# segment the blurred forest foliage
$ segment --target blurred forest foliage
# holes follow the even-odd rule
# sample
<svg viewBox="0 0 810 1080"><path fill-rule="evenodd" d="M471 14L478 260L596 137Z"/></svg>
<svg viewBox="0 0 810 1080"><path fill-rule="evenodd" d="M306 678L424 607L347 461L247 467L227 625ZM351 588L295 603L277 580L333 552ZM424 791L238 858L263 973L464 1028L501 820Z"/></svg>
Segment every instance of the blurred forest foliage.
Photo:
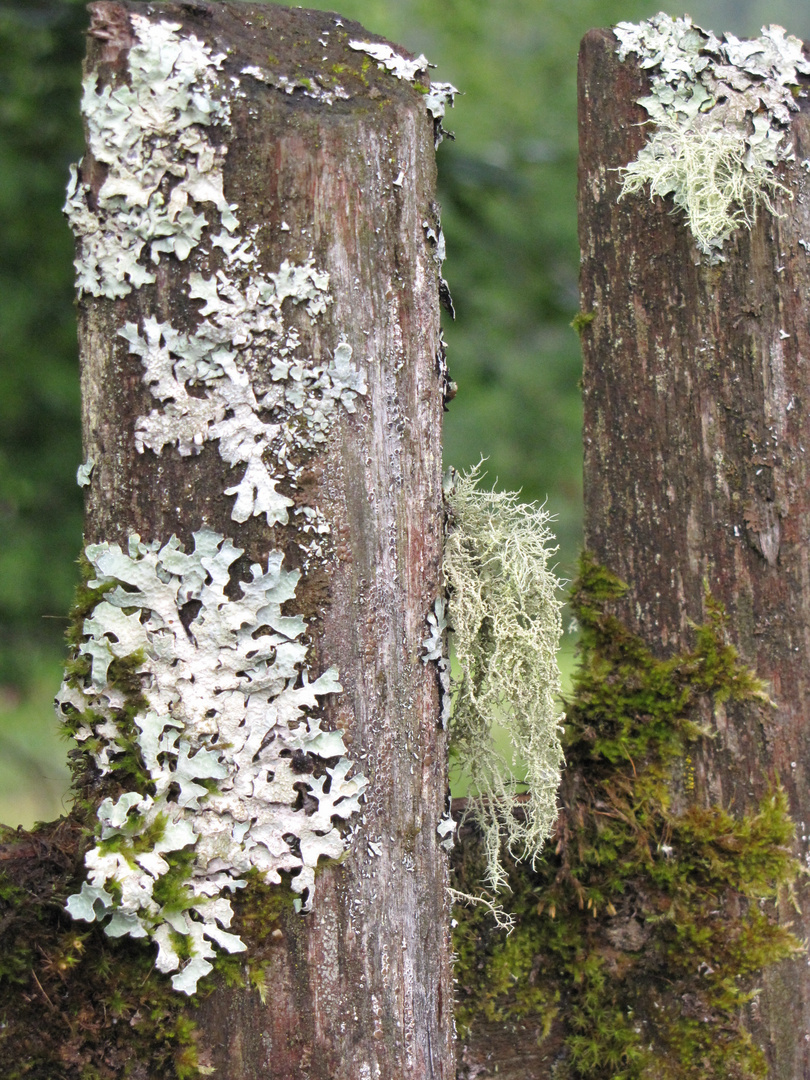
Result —
<svg viewBox="0 0 810 1080"><path fill-rule="evenodd" d="M586 29L655 15L660 4L637 0L336 0L342 14L416 53L423 52L437 65L437 78L451 81L464 92L446 123L458 135L439 150L439 192L448 251L445 273L451 284L458 320L446 326L451 374L461 388L445 420L446 462L465 469L486 455L488 477L502 488L522 489L526 499L545 500L558 519L561 575L572 573L581 527L579 344L570 322L578 309L576 207L576 60L579 41ZM66 776L49 701L58 685L65 615L70 605L81 541L81 497L74 478L80 460L78 368L72 289L72 241L61 212L69 164L82 154L83 138L78 112L86 14L83 0L1 0L0 11L0 788L0 819L11 824L58 813ZM690 7L695 21L715 30L755 37L764 22L781 22L791 33L810 38L810 10L789 0L701 0Z"/></svg>

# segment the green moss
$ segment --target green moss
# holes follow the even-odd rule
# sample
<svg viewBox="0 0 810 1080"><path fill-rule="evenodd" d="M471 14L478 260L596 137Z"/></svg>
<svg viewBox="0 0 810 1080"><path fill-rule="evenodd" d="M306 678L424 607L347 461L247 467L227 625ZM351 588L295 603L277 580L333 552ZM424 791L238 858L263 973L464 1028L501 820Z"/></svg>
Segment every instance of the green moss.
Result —
<svg viewBox="0 0 810 1080"><path fill-rule="evenodd" d="M595 311L585 312L579 311L569 325L579 334L583 332L585 328L591 324L596 317Z"/></svg>
<svg viewBox="0 0 810 1080"><path fill-rule="evenodd" d="M188 1000L174 991L168 978L154 969L154 951L127 939L111 940L98 925L80 930L63 908L68 895L75 891L83 874L81 863L87 841L85 823L76 817L49 824L31 834L5 832L2 840L8 852L19 844L20 858L10 857L0 878L0 1074L7 1080L117 1080L128 1077L137 1066L145 1066L152 1080L195 1080L199 1077L194 1020L197 999ZM34 860L24 854L29 845L37 851Z"/></svg>
<svg viewBox="0 0 810 1080"><path fill-rule="evenodd" d="M795 878L798 867L789 850L793 832L785 795L775 781L755 808L736 814L718 806L689 805L672 791L690 792L691 754L708 735L697 720L704 705L732 700L769 708L763 684L745 667L725 638L725 615L720 605L706 597L707 623L695 629L695 646L684 654L660 661L608 611L627 587L585 555L571 603L582 630L581 665L567 710L562 811L556 835L533 868L509 862L510 906L518 925L505 939L480 910L458 910L455 937L459 990L458 1023L463 1032L479 1019L512 1020L531 1015L564 1043L558 1074L576 1080L752 1080L766 1075L764 1058L742 1025L761 968L793 954L799 942L776 921L771 900ZM460 886L470 892L481 872L478 837L467 836L458 855Z"/></svg>
<svg viewBox="0 0 810 1080"><path fill-rule="evenodd" d="M97 800L108 795L115 797L123 790L137 790L153 794L151 778L144 766L139 746L139 732L134 722L136 716L146 711L148 703L143 693L140 670L145 660L144 653L140 650L122 658L115 657L108 666L107 687L120 691L124 698L124 704L113 712L118 732L116 739L123 751L113 756L110 763L114 775ZM69 685L83 690L91 674L91 659L79 650L86 640L84 629L85 621L108 592L118 585L112 580L91 588L90 582L96 578L96 570L83 553L79 559L80 581L76 589L66 637L70 651L65 667L65 681ZM92 753L100 749L98 739L90 738L81 743L81 748L70 755L74 786L78 798L87 787L95 773L92 761ZM61 717L65 734L70 738L83 726L92 727L107 719L92 709L81 711L72 706L67 706Z"/></svg>
<svg viewBox="0 0 810 1080"><path fill-rule="evenodd" d="M268 994L266 974L271 951L303 932L302 920L295 913L290 885L265 885L255 870L247 874L247 886L234 892L234 932L251 944L247 955L218 954L215 964L218 980L205 980L191 999L173 990L169 976L156 971L154 950L128 938L110 939L97 924L80 929L64 910L65 899L77 889L83 875L82 860L88 841L85 823L75 817L46 825L32 834L0 828L0 842L8 854L19 844L20 858L9 857L0 876L0 1075L5 1080L122 1080L134 1073L156 1080L197 1080L202 1077L197 1054L196 1008L219 981L231 986L250 987L266 1001ZM167 890L161 901L183 906L183 897L171 892L172 871L157 883L154 891ZM175 885L188 876L182 855L172 855ZM188 938L178 934L173 943L181 952L188 947ZM32 846L37 850L35 860L24 854Z"/></svg>
<svg viewBox="0 0 810 1080"><path fill-rule="evenodd" d="M74 594L74 602L69 614L69 624L66 634L67 642L74 648L84 640L84 622L107 592L115 588L116 583L112 581L91 588L89 583L96 578L96 572L83 552L77 560L81 577Z"/></svg>
<svg viewBox="0 0 810 1080"><path fill-rule="evenodd" d="M303 931L302 921L295 909L295 895L286 880L281 884L267 885L254 867L244 876L247 885L234 894L233 903L235 917L233 931L251 944L245 954L218 953L213 961L216 973L229 986L248 986L257 992L265 1003L268 992L266 977L270 955L284 941L299 936Z"/></svg>

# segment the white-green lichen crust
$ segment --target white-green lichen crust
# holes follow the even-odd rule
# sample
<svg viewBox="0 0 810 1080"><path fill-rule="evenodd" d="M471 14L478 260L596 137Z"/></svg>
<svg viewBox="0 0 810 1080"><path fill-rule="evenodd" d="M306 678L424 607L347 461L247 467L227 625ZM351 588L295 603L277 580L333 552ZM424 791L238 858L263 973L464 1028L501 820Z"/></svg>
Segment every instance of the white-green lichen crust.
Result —
<svg viewBox="0 0 810 1080"><path fill-rule="evenodd" d="M662 14L640 24L620 23L613 29L619 43L618 57L637 56L641 67L650 71L651 94L639 100L656 128L636 158L623 169L622 197L648 188L651 196L671 196L677 208L684 212L700 252L717 260L724 242L739 227L752 225L759 205L774 211L773 199L779 191L789 193L775 175L778 164L792 159L793 148L789 133L790 117L799 108L796 98L807 92L800 88L800 76L810 74L810 63L804 57L801 42L776 25L764 28L758 40L742 41L728 33L719 38L693 24L688 16L676 19Z"/></svg>
<svg viewBox="0 0 810 1080"><path fill-rule="evenodd" d="M233 914L227 893L245 883L239 877L254 868L266 882L280 883L282 871L291 874L291 886L309 907L318 858L343 856L346 844L334 822L356 814L367 780L351 772L341 732L324 729L318 715L323 697L342 690L334 668L313 677L307 667L306 625L302 617L282 615L281 606L294 598L299 572L283 570L281 554L271 552L266 570L254 564L251 581L240 583L241 598L227 598L232 564L243 552L222 536L204 529L194 535L194 550L186 553L175 537L161 547L131 538L128 552L107 543L88 546L86 554L97 575L90 587L114 585L85 621L82 652L92 663L84 683L64 684L57 701L64 715L85 717L75 736L81 742L94 739L94 759L101 773L109 773L131 736L118 727L125 698L109 681L109 666L115 658L143 657L137 668L146 704L134 718L137 750L150 792L124 792L114 804L109 798L99 806L100 843L86 854L87 880L67 904L74 917L90 920L110 917L105 930L112 936L150 937L158 944L158 969L176 972L181 962L171 934L187 936L191 958L173 979L174 988L191 994L210 966L214 945L235 952L246 946L227 930ZM167 909L153 899L154 884L171 869L166 856L190 849L193 854L184 904ZM159 839L144 850L137 841L158 824Z"/></svg>
<svg viewBox="0 0 810 1080"><path fill-rule="evenodd" d="M99 586L112 585L85 621L81 652L90 660L90 675L66 679L57 701L104 775L135 750L144 787L101 802L96 845L86 854L87 880L66 906L79 920L104 920L107 934L150 938L158 945L157 967L173 974L173 987L191 995L218 948L240 952L245 946L229 929L233 915L229 895L252 869L273 884L286 872L304 910L312 903L315 867L321 856L341 858L348 842L336 824L357 813L367 780L353 769L340 732L327 730L319 718L323 697L341 691L336 670L310 676L305 621L280 610L294 600L298 572L284 571L281 552L270 551L266 570L255 565L237 600L225 592L240 549L220 534L201 528L189 553L175 539L145 543L133 535L127 552L105 542L86 549ZM316 361L303 351L299 327L302 315L315 322L330 306L329 276L312 258L259 271L258 225L246 233L223 188L231 99L244 95L242 77L267 85L267 92L303 95L326 107L349 93L251 66L225 77L225 57L174 23L128 13L134 39L124 72L102 87L95 72L85 79L82 107L91 155L106 172L97 192L72 169L65 210L77 241L76 278L78 294L115 300L155 284L161 258L189 264L184 291L197 321L180 329L150 313L116 331L139 362L156 407L135 421L132 436L137 451L193 457L211 442L233 475L223 488L237 524L261 515L269 526L287 523L296 513L302 566L328 558L329 521L318 506L295 505L292 497L308 454L324 442L339 413L354 413L368 386L346 337ZM114 659L134 663L143 688L137 713L109 677ZM412 80L427 61L407 62L387 47L356 42L396 77ZM441 138L440 119L456 92L450 84L433 84L425 102ZM156 883L173 886L173 902L158 902ZM77 474L80 485L94 483L90 461ZM196 267L199 254L215 269L207 276Z"/></svg>
<svg viewBox="0 0 810 1080"><path fill-rule="evenodd" d="M559 583L549 565L556 549L550 546L549 516L542 507L520 503L516 494L480 490L478 469L457 477L445 492L451 519L445 547L444 570L449 596L447 619L460 674L452 680L453 700L451 742L456 770L470 780L470 811L483 830L487 862L486 881L496 892L507 885L500 855L502 844L518 859L536 859L557 818L557 795L563 758L560 736L558 644L561 634ZM440 623L431 621L433 629L434 655L439 653ZM515 795L525 792L521 818L515 814ZM496 733L500 730L508 749L500 750Z"/></svg>
<svg viewBox="0 0 810 1080"><path fill-rule="evenodd" d="M388 72L396 78L404 81L415 82L418 73L427 71L432 66L422 53L414 59L409 59L396 52L391 46L384 43L353 40L348 43L353 50L363 52L374 59L380 69ZM425 98L426 109L435 121L435 143L437 147L447 133L442 127L441 120L445 115L448 107L452 107L459 90L449 82L432 81Z"/></svg>
<svg viewBox="0 0 810 1080"><path fill-rule="evenodd" d="M94 205L88 186L79 185L75 169L65 209L78 240L77 290L114 299L155 280L155 273L141 261L147 251L153 264L166 252L184 261L206 239L209 250L221 249L224 266L209 278L193 270L188 279L188 298L203 301L196 332L184 333L153 317L123 326L119 333L143 362L145 383L162 406L135 422L135 448L160 454L166 445L176 446L182 456L197 454L207 441L216 441L222 458L242 476L224 492L235 497L232 516L238 523L263 514L268 524L286 523L293 500L277 491L278 482L289 475L289 450L310 449L324 440L337 404L352 412L356 395L367 392L363 375L351 364L352 347L340 343L330 362L316 364L301 354L299 331L286 325L283 309L301 305L313 321L331 304L328 274L315 266L312 258L300 266L284 260L276 272L258 274L254 237L243 235L235 209L223 196L224 146L210 140L212 130L229 122L229 104L216 76L225 55L215 55L195 37L182 38L179 25L132 16L138 42L129 52L129 84L99 90L96 74L86 79L83 101L90 151L109 169ZM304 528L315 533L313 551L321 551L316 528L302 509Z"/></svg>
<svg viewBox="0 0 810 1080"><path fill-rule="evenodd" d="M99 87L96 73L84 80L82 110L87 128L88 146L94 158L108 169L95 199L73 169L65 211L78 242L76 265L78 293L115 298L156 280L155 266L164 252L183 260L197 246L208 224L202 208L212 205L227 233L237 224L223 191L224 147L215 146L207 136L212 125L228 123L229 107L226 95L219 89L216 74L226 56L215 54L194 36L179 36L180 24L150 21L143 15L129 14L137 40L128 53L128 83ZM148 253L150 266L141 260Z"/></svg>
<svg viewBox="0 0 810 1080"><path fill-rule="evenodd" d="M301 470L295 451L312 450L325 441L338 408L354 413L357 395L366 395L365 375L352 364L352 347L341 341L329 362L317 364L301 354L299 332L286 326L281 310L285 300L304 306L313 320L329 302L327 274L317 271L311 263L293 267L285 260L278 273L232 280L223 273L207 281L194 272L190 278L190 295L207 301L195 334L184 334L150 317L144 320L142 329L129 322L119 332L142 362L145 382L162 407L136 419L135 448L160 454L166 445L175 445L182 456L198 454L206 442L216 442L223 461L240 471L240 479L224 491L235 498L231 515L239 523L264 514L268 525L287 522L293 500L276 490L282 477L294 482ZM314 529L304 510L303 530ZM312 553L321 553L317 542Z"/></svg>
<svg viewBox="0 0 810 1080"><path fill-rule="evenodd" d="M451 713L451 666L447 648L447 600L441 595L435 600L433 609L427 616L429 635L422 643L424 650L422 657L424 663L435 661L437 665L441 700L441 710L440 715L441 727L445 730L449 728Z"/></svg>

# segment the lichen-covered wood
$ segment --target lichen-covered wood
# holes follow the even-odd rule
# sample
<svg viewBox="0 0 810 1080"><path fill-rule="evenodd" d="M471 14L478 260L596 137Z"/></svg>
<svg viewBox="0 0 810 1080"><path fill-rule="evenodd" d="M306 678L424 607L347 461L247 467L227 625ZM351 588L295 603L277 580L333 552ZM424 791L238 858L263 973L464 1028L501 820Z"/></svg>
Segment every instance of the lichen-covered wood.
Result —
<svg viewBox="0 0 810 1080"><path fill-rule="evenodd" d="M465 917L456 930L460 1077L561 1080L799 1079L807 1075L810 989L806 950L810 907L801 867L807 865L808 772L806 644L810 622L806 551L808 529L806 404L808 191L810 148L806 67L799 44L773 27L758 44L719 38L663 15L642 26L587 34L580 55L580 213L582 308L574 322L584 350L586 550L571 607L581 626L580 666L566 711L565 757L557 831L535 866L509 866L514 931L504 939L481 912ZM694 175L692 146L685 166L675 156L688 140L717 137L736 153L748 138L773 140L753 154L768 162L769 196L758 203L745 182L740 205L716 203L716 181L734 191L735 177ZM480 842L464 831L453 861L462 883L481 874ZM725 213L723 228L700 235L703 196ZM704 113L719 80L734 84L714 116ZM642 190L623 189L629 166L641 160ZM669 195L649 200L652 172ZM773 73L784 61L792 72L783 83Z"/></svg>
<svg viewBox="0 0 810 1080"><path fill-rule="evenodd" d="M752 704L728 702L705 709L704 721L713 736L697 745L688 769L671 785L674 806L723 806L736 816L752 808L778 777L784 787L796 828L795 853L806 862L810 759L807 720L810 692L806 654L810 623L806 536L810 530L807 329L810 125L806 76L798 74L787 136L793 142L794 158L778 166L774 213L761 206L751 230L741 225L722 244L722 261L710 266L669 200L640 193L619 200L621 169L635 158L648 135L640 99L649 93L649 77L632 56L621 62L613 33L595 30L584 38L580 59L580 214L582 310L595 318L581 330L584 354L586 547L632 587L615 609L657 657L688 646L693 624L706 621L706 589L727 608L731 641L766 684L774 706L764 712ZM751 1030L765 1052L772 1080L799 1080L810 1067L810 970L804 955L766 972L750 1011ZM801 878L791 904L785 897L780 916L803 939L810 930L810 904Z"/></svg>
<svg viewBox="0 0 810 1080"><path fill-rule="evenodd" d="M429 615L442 591L441 419L444 376L439 328L440 228L435 202L434 144L450 88L430 85L426 64L333 14L198 0L185 3L93 3L83 105L89 151L71 181L66 210L77 240L88 560L59 710L80 745L81 821L90 831L75 853L72 880L62 861L43 955L69 952L77 1004L71 1005L70 979L37 973L37 941L27 941L12 974L23 982L29 1031L38 1008L80 1017L65 1036L35 1048L9 1013L4 1060L33 1064L33 1076L121 1075L190 1079L199 1073L226 1078L450 1078L454 1071L443 817L446 813L446 750L437 663L424 660ZM136 1033L153 1006L132 989L159 996L169 1042L153 1048ZM23 902L26 856L10 837L8 899ZM133 978L110 983L109 969L138 957ZM115 998L89 1007L86 986ZM130 1052L117 1020L123 1015L133 1033ZM116 1023L105 1047L105 1016Z"/></svg>

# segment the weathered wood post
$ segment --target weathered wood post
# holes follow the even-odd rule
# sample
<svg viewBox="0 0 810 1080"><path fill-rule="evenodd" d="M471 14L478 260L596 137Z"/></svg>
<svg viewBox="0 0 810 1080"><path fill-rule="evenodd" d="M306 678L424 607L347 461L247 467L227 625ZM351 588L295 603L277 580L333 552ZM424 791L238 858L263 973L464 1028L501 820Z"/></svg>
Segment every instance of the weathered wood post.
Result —
<svg viewBox="0 0 810 1080"><path fill-rule="evenodd" d="M719 41L683 23L652 21L656 26L590 32L580 54L580 212L582 310L584 351L586 548L631 587L616 611L660 657L690 646L693 624L706 620L706 587L730 614L729 634L744 658L767 683L776 708L764 713L753 704L729 704L704 717L713 734L695 751L693 774L672 789L676 803L721 804L736 813L752 808L777 776L786 790L796 825L796 852L806 863L810 817L810 580L807 569L810 528L810 340L806 306L810 283L810 107L806 61L799 43L773 29L758 42ZM766 1054L772 1080L798 1080L810 1071L810 967L804 954L769 971L751 1008L751 1029ZM764 183L755 222L701 229L700 189L720 160L695 152L723 137L736 144L738 174L752 187L721 213L753 216L756 178ZM658 196L651 198L648 186L619 200L625 170L657 131ZM810 904L804 879L795 891L796 910L786 902L780 916L802 937L810 936ZM669 167L681 152L694 157L680 172ZM668 85L675 112L663 109Z"/></svg>
<svg viewBox="0 0 810 1080"><path fill-rule="evenodd" d="M103 801L81 888L67 901L78 931L101 922L122 941L109 962L123 965L131 949L149 950L178 996L216 985L196 1009L197 1056L207 1075L236 1080L258 1077L366 1080L454 1076L445 853L437 829L447 807L446 753L435 662L424 662L427 617L442 589L440 230L435 203L434 138L450 87L430 86L426 66L333 14L253 3L93 3L83 108L89 146L65 206L76 237L82 377L90 598L79 622L76 659L59 699L63 716L89 754L84 795ZM124 1026L109 1029L106 1063L126 1060L135 1077L158 1075L125 1041ZM210 965L232 952L248 983L227 986ZM137 1028L154 1004L103 1009ZM89 1021L63 1036L75 1066ZM62 990L42 987L45 1002L71 1015Z"/></svg>

